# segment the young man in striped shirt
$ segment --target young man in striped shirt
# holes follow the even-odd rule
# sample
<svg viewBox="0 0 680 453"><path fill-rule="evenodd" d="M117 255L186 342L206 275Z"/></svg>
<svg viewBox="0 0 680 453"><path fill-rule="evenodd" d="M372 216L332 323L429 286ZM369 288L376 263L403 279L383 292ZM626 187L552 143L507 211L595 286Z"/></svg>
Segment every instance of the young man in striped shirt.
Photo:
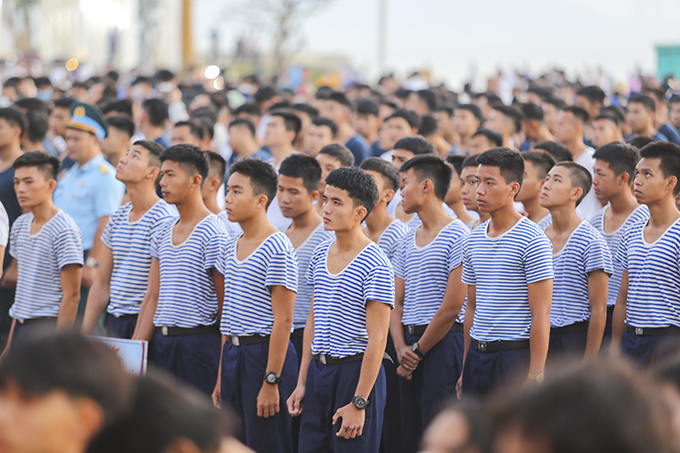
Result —
<svg viewBox="0 0 680 453"><path fill-rule="evenodd" d="M133 335L142 301L148 286L148 278L152 260L149 251L151 239L163 222L173 217L175 212L173 208L157 196L156 187L160 171L160 156L163 150L162 146L152 141L137 141L120 160L116 170L116 178L125 184L130 201L119 208L110 218L101 239L105 247L100 258L98 273L90 292L83 322L83 333L89 334L94 330L102 314L107 313L105 324L107 336L130 339Z"/></svg>
<svg viewBox="0 0 680 453"><path fill-rule="evenodd" d="M546 228L545 233L552 243L554 277L552 302L550 310L551 328L549 354L550 360L568 355L583 355L587 361L597 357L602 340L606 319L606 308L608 279L612 272L611 254L603 237L587 222L578 217L575 209L591 189L591 176L587 169L573 162L559 162L549 171L540 196L540 205L549 210L553 222Z"/></svg>
<svg viewBox="0 0 680 453"><path fill-rule="evenodd" d="M293 452L291 418L285 407L286 400L294 389L298 368L295 350L290 340L294 317L294 308L298 286L298 263L293 245L286 234L277 230L267 219L267 209L277 194L278 181L276 172L272 166L258 159L244 159L231 166L225 201L229 220L240 224L244 234L230 238L220 255L218 269L224 276L224 292L225 302L221 325L223 348L217 382L213 382L213 397L215 404L225 403L232 407L243 421L246 444L257 452Z"/></svg>
<svg viewBox="0 0 680 453"><path fill-rule="evenodd" d="M550 170L555 164L554 160L547 152L539 151L529 151L521 153L525 163L525 170L521 189L517 196L515 201L522 203L525 211L528 218L536 223L543 232L551 222L550 212L540 204L540 199L542 191L543 185Z"/></svg>
<svg viewBox="0 0 680 453"><path fill-rule="evenodd" d="M680 343L680 263L678 257L680 253L680 213L675 207L675 198L680 192L680 146L665 142L654 142L640 149L641 160L637 163L634 184L634 194L638 203L645 204L649 210L649 217L630 226L623 234L618 246L616 259L620 261L623 268L621 287L615 306L612 330L612 348L620 348L623 353L639 365L654 365L677 353Z"/></svg>
<svg viewBox="0 0 680 453"><path fill-rule="evenodd" d="M613 262L613 273L609 278L607 298L607 320L604 333L603 343L608 343L611 339L612 318L617 297L620 292L623 269L620 262L615 258L619 242L624 232L632 225L648 217L649 211L645 205L639 205L632 193L631 186L634 177L636 164L639 160L639 153L637 149L625 143L617 142L604 145L598 149L593 156L595 160L593 183L594 192L598 200L609 202L606 206L598 211L588 222L603 236L609 247Z"/></svg>
<svg viewBox="0 0 680 453"><path fill-rule="evenodd" d="M226 243L226 233L220 220L204 206L201 194L202 184L210 170L207 153L194 145L182 144L169 147L160 156L162 177L160 183L163 196L167 203L175 205L180 216L162 223L151 240L149 252L152 259L147 292L143 301L133 339L153 340L150 350L150 361L209 395L213 392L219 361L220 339L218 327L222 309L222 293L224 286L222 274L216 270L219 255Z"/></svg>
<svg viewBox="0 0 680 453"><path fill-rule="evenodd" d="M465 317L465 346L464 367L460 382L464 393L480 395L489 393L517 378L532 381L542 381L549 342L553 275L551 243L535 223L516 212L513 202L521 187L524 170L524 162L520 154L508 148L494 148L477 156L479 184L476 191L479 210L489 213L490 219L471 232L464 246L462 281L468 285L468 296Z"/></svg>
<svg viewBox="0 0 680 453"><path fill-rule="evenodd" d="M402 407L402 430L405 452L415 452L424 429L435 414L441 399L455 394L456 383L461 373L464 340L463 329L464 314L461 310L465 301L466 287L461 281L462 267L462 245L469 230L460 220L449 218L441 205L448 191L453 169L438 157L425 155L415 157L402 165L402 207L407 214L417 213L422 222L420 227L410 232L400 243L393 262L395 273L395 308L391 318L391 332L400 366L396 372L404 379L399 382Z"/></svg>
<svg viewBox="0 0 680 453"><path fill-rule="evenodd" d="M307 272L307 281L314 286L314 301L305 330L303 359L296 389L288 401L288 409L293 416L302 415L299 453L325 451L378 453L385 405L385 377L382 365L389 326L390 311L394 302L394 278L391 264L381 249L361 232L361 224L378 201L379 191L373 179L363 170L353 167L335 170L328 175L324 199L324 225L327 230L335 232L336 239L325 242L316 249Z"/></svg>
<svg viewBox="0 0 680 453"><path fill-rule="evenodd" d="M80 295L81 273L83 262L82 236L78 227L70 216L55 206L52 197L57 184L56 180L60 164L58 159L37 151L21 155L13 163L15 189L20 206L31 211L19 217L13 225L10 237L10 254L16 259L18 266L18 280L15 300L9 313L13 320L9 339L5 352L25 333L37 327L71 329L74 323Z"/></svg>

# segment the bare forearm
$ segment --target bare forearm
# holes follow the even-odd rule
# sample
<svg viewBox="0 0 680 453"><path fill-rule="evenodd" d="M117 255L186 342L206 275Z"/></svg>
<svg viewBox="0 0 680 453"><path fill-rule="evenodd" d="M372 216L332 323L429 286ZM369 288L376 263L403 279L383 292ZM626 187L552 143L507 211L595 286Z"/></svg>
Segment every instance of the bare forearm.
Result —
<svg viewBox="0 0 680 453"><path fill-rule="evenodd" d="M290 341L290 335L293 319L292 321L292 313L291 316L278 320L275 319L272 329L269 345L268 359L266 371L272 371L280 375L284 364Z"/></svg>
<svg viewBox="0 0 680 453"><path fill-rule="evenodd" d="M359 380L357 385L355 395L360 396L368 397L373 388L381 367L384 355L387 335L383 335L372 339L369 336L369 341L366 349L364 355L360 372Z"/></svg>
<svg viewBox="0 0 680 453"><path fill-rule="evenodd" d="M82 333L86 334L91 333L98 323L108 304L110 295L110 285L97 279L92 286L88 295L87 303L83 321Z"/></svg>
<svg viewBox="0 0 680 453"><path fill-rule="evenodd" d="M298 381L297 385L305 386L306 384L308 368L313 359L312 346L314 335L314 324L313 313L311 311L305 326L303 338L303 351L300 368L298 376Z"/></svg>
<svg viewBox="0 0 680 453"><path fill-rule="evenodd" d="M75 321L80 297L80 293L78 292L63 296L57 320L57 329L68 329L72 328Z"/></svg>
<svg viewBox="0 0 680 453"><path fill-rule="evenodd" d="M586 346L584 359L594 359L598 355L601 345L606 322L606 301L604 307L596 310L591 310L591 315L588 328Z"/></svg>
<svg viewBox="0 0 680 453"><path fill-rule="evenodd" d="M402 320L403 312L403 307L397 303L390 316L390 324L389 333L391 336L396 350L400 349L406 346L404 335Z"/></svg>
<svg viewBox="0 0 680 453"><path fill-rule="evenodd" d="M543 373L545 366L549 343L550 325L550 321L549 314L543 313L532 315L532 323L530 333L530 362L529 373L534 375Z"/></svg>

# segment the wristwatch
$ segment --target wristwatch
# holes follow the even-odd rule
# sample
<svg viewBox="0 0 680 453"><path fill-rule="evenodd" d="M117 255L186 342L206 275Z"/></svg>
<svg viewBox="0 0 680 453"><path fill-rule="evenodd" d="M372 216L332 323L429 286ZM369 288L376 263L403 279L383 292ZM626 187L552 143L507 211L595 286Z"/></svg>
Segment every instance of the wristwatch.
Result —
<svg viewBox="0 0 680 453"><path fill-rule="evenodd" d="M362 410L366 409L368 407L369 403L368 399L364 397L360 396L354 396L352 400L352 402L357 409Z"/></svg>
<svg viewBox="0 0 680 453"><path fill-rule="evenodd" d="M416 342L411 346L412 353L413 352L421 358L421 359L425 357L425 355L420 349L419 344L420 343Z"/></svg>
<svg viewBox="0 0 680 453"><path fill-rule="evenodd" d="M267 384L274 385L280 384L282 382L282 378L276 373L272 371L265 373L264 378L264 380Z"/></svg>
<svg viewBox="0 0 680 453"><path fill-rule="evenodd" d="M88 257L85 261L85 267L90 268L96 268L98 267L98 263L97 260L93 257Z"/></svg>
<svg viewBox="0 0 680 453"><path fill-rule="evenodd" d="M539 384L544 382L545 377L543 373L535 374L529 373L527 379L533 381L534 381Z"/></svg>

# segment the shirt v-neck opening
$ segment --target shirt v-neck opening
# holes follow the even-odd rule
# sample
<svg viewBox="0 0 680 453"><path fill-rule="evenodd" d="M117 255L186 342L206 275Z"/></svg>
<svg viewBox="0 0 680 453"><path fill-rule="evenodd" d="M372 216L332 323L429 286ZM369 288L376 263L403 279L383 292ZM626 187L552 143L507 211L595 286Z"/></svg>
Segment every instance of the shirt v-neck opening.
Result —
<svg viewBox="0 0 680 453"><path fill-rule="evenodd" d="M271 234L261 241L261 242L247 257L242 260L238 260L238 250L239 240L244 234L239 235L235 242L234 249L234 259L237 265L241 265L248 261L252 257L257 253L270 238L279 233L280 232L276 232Z"/></svg>
<svg viewBox="0 0 680 453"><path fill-rule="evenodd" d="M171 228L170 243L173 248L178 249L185 245L191 238L195 232L199 225L200 225L205 221L212 215L215 214L210 214L197 223L194 227L191 232L183 242L179 244L175 245L174 240L174 227L178 224L181 219L178 218Z"/></svg>
<svg viewBox="0 0 680 453"><path fill-rule="evenodd" d="M374 242L370 242L361 250L357 254L340 272L336 273L332 273L329 269L328 264L328 260L330 252L330 249L335 242L334 240L328 247L328 253L326 254L326 258L324 263L325 265L325 269L328 275L332 278L339 278L345 271L351 267L351 266L370 246L375 244Z"/></svg>

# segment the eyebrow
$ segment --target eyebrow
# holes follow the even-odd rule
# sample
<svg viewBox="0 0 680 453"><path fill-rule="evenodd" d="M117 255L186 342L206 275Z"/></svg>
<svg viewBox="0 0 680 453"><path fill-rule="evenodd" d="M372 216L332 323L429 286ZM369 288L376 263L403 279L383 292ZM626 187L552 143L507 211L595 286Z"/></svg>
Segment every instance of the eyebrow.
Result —
<svg viewBox="0 0 680 453"><path fill-rule="evenodd" d="M331 197L330 200L335 201L337 201L342 202L343 200L341 198L337 197ZM324 198L328 199L327 197Z"/></svg>
<svg viewBox="0 0 680 453"><path fill-rule="evenodd" d="M555 173L551 175L554 177L558 177L563 178L564 176L559 173Z"/></svg>
<svg viewBox="0 0 680 453"><path fill-rule="evenodd" d="M227 185L227 187L231 189L236 188L243 189L243 186L239 185Z"/></svg>
<svg viewBox="0 0 680 453"><path fill-rule="evenodd" d="M646 167L641 167L636 169L636 171L640 172L643 171L653 172L654 170L650 168Z"/></svg>

